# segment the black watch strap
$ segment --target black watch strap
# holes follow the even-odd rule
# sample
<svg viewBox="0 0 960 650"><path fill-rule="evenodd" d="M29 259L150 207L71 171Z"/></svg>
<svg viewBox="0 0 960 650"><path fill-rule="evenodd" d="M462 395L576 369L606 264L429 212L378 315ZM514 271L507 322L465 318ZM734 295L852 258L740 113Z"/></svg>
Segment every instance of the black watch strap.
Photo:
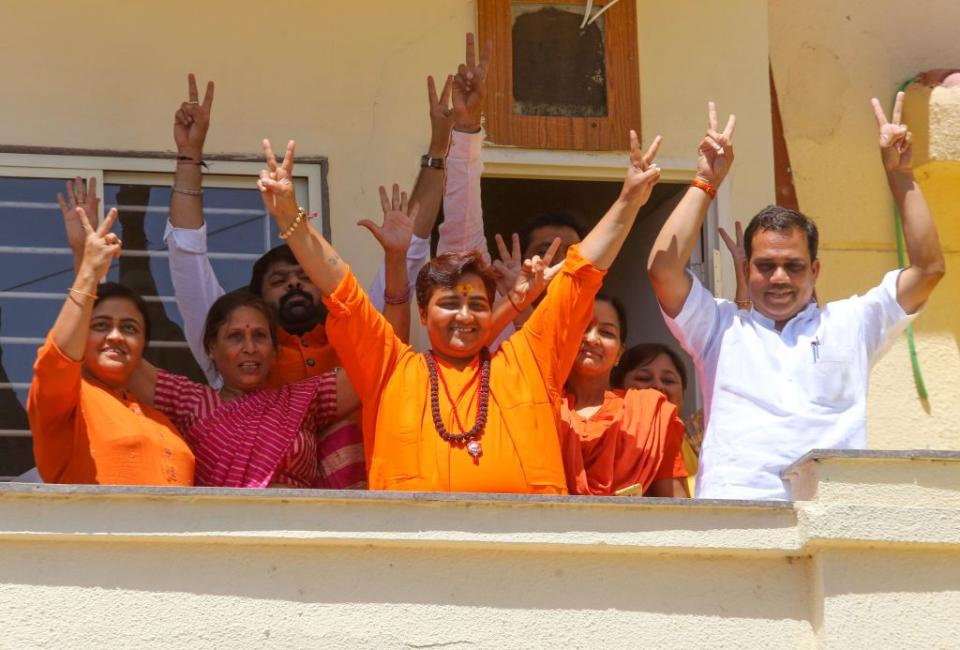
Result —
<svg viewBox="0 0 960 650"><path fill-rule="evenodd" d="M427 167L441 170L445 169L445 158L441 157L432 157L429 155L423 155L421 158L421 168L427 168Z"/></svg>

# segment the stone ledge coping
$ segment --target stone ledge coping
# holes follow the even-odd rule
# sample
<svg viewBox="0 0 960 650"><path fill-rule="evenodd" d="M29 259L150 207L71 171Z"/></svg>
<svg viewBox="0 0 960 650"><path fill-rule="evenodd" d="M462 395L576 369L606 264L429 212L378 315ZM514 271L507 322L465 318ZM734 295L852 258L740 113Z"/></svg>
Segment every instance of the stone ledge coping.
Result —
<svg viewBox="0 0 960 650"><path fill-rule="evenodd" d="M722 508L777 510L792 510L792 503L783 501L737 500L640 497L618 497L482 493L444 493L354 490L264 489L236 488L178 487L17 483L0 483L0 498L32 495L130 497L235 498L280 501L328 501L413 504L419 503L486 504L498 504L602 507L607 506L632 506L705 509Z"/></svg>
<svg viewBox="0 0 960 650"><path fill-rule="evenodd" d="M829 460L892 460L901 461L905 460L934 461L960 461L960 451L919 449L915 450L862 450L840 449L814 449L809 452L787 467L782 473L784 477L796 473L799 467L810 462L817 462Z"/></svg>

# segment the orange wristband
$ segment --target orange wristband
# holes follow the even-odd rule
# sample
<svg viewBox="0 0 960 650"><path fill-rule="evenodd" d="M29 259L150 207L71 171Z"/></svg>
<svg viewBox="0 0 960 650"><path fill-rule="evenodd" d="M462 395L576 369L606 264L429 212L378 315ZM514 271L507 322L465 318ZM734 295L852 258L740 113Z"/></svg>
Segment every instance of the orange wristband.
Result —
<svg viewBox="0 0 960 650"><path fill-rule="evenodd" d="M711 199L715 198L717 191L717 189L709 183L700 179L695 177L690 183L690 186L699 188L705 192Z"/></svg>

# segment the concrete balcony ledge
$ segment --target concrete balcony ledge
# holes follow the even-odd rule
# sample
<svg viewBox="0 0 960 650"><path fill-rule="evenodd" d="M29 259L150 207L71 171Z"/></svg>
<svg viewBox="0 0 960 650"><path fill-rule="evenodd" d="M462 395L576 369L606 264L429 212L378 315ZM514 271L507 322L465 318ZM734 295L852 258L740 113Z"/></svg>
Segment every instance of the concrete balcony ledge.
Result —
<svg viewBox="0 0 960 650"><path fill-rule="evenodd" d="M960 455L956 452L813 452L786 471L797 500L778 502L329 491L142 488L21 484L0 484L0 647L278 647L803 647L951 647L960 634Z"/></svg>

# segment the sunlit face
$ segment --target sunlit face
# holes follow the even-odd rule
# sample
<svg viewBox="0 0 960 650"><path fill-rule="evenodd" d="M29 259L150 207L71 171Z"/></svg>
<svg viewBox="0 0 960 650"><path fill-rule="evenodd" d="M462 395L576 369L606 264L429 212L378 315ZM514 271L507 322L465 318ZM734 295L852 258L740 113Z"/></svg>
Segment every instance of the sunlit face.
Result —
<svg viewBox="0 0 960 650"><path fill-rule="evenodd" d="M752 241L752 258L746 262L749 292L755 309L781 327L803 309L811 301L820 267L819 259L811 261L805 231L795 228L785 231L761 230L754 233Z"/></svg>
<svg viewBox="0 0 960 650"><path fill-rule="evenodd" d="M524 259L530 259L535 255L542 257L557 236L561 239L561 245L553 260L554 264L565 259L569 247L582 241L574 228L566 226L558 226L546 225L534 229L530 234L530 239L527 247L523 252Z"/></svg>
<svg viewBox="0 0 960 650"><path fill-rule="evenodd" d="M624 388L651 388L662 392L668 400L682 410L684 404L682 380L678 371L672 360L668 355L661 353L645 364L632 369L624 375Z"/></svg>
<svg viewBox="0 0 960 650"><path fill-rule="evenodd" d="M473 358L483 348L492 327L492 313L490 301L481 278L474 273L466 273L460 279L454 289L440 288L435 289L425 307L420 309L421 323L426 325L432 348L440 357L459 360Z"/></svg>
<svg viewBox="0 0 960 650"><path fill-rule="evenodd" d="M268 319L258 310L244 305L233 310L219 329L209 352L211 358L224 379L224 386L235 391L248 392L262 387L275 361L276 353L271 337Z"/></svg>
<svg viewBox="0 0 960 650"><path fill-rule="evenodd" d="M594 315L581 341L579 352L574 364L573 373L577 375L594 377L604 375L609 377L610 373L619 360L624 348L620 337L621 331L618 315L613 305L604 300L597 300L594 306Z"/></svg>
<svg viewBox="0 0 960 650"><path fill-rule="evenodd" d="M322 313L321 293L305 273L301 266L283 261L276 261L268 267L261 285L261 297L275 309L282 328L298 333L310 329L320 321Z"/></svg>
<svg viewBox="0 0 960 650"><path fill-rule="evenodd" d="M141 360L146 343L144 317L136 306L128 299L118 297L101 300L93 309L84 357L86 371L95 378L109 386L122 387L126 385L130 375Z"/></svg>

